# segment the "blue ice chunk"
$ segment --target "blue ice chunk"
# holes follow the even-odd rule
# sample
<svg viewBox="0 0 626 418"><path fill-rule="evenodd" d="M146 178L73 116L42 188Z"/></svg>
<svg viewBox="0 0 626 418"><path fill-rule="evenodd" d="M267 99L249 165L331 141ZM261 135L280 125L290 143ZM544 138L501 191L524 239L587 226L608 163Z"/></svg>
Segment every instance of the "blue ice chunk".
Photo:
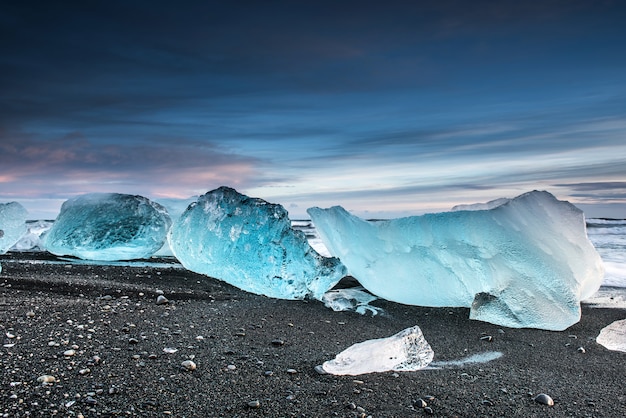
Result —
<svg viewBox="0 0 626 418"><path fill-rule="evenodd" d="M11 202L9 203L0 204L0 254L6 253L27 231L26 225L27 211L22 205L16 202Z"/></svg>
<svg viewBox="0 0 626 418"><path fill-rule="evenodd" d="M64 202L57 218L51 228L42 238L44 248L55 255L69 255L88 260L113 261L149 258L164 244L171 221L166 209L160 205L141 196L113 193L92 193L79 196Z"/></svg>
<svg viewBox="0 0 626 418"><path fill-rule="evenodd" d="M287 212L281 205L269 203L261 199L248 197L229 187L220 187L201 196L174 222L168 236L170 248L184 267L192 271L222 280L246 291L271 297L286 299L302 299L309 297L319 299L345 275L345 267L335 258L326 258L315 252L308 243L304 233L292 229Z"/></svg>
<svg viewBox="0 0 626 418"><path fill-rule="evenodd" d="M424 306L470 307L470 318L506 326L562 330L579 321L581 313L580 301L597 292L605 272L600 257L587 237L584 214L572 204L558 200L548 192L533 191L513 199L467 208L476 210L462 210L374 222L365 221L336 206L329 209L310 208L308 212L329 251L346 265L349 271L367 290L380 297L401 303Z"/></svg>
<svg viewBox="0 0 626 418"><path fill-rule="evenodd" d="M22 205L16 202L10 202L8 203L0 204L0 255L5 253L27 232L26 223L27 211ZM2 270L1 265L0 267L0 273Z"/></svg>

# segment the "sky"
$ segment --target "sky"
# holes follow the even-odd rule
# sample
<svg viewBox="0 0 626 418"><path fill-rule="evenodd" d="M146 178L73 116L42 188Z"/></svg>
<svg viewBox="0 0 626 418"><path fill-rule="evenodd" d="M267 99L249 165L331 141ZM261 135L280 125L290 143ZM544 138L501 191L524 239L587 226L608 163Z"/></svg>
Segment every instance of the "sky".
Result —
<svg viewBox="0 0 626 418"><path fill-rule="evenodd" d="M63 200L94 191L139 194L155 200L186 198L226 185L248 195L284 205L293 220L304 218L308 207L340 205L362 217L389 218L446 210L457 205L515 196L531 190L545 190L582 208L588 217L626 217L626 2L597 0L485 1L444 0L406 1L79 1L4 1L0 13L0 202L19 201L34 219L54 219Z"/></svg>

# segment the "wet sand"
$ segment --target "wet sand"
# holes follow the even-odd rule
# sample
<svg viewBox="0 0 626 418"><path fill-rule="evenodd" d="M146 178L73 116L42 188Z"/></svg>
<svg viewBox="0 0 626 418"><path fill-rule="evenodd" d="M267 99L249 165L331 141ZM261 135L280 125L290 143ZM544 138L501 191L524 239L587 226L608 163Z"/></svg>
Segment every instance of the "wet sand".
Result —
<svg viewBox="0 0 626 418"><path fill-rule="evenodd" d="M221 282L184 270L170 259L160 259L157 267L104 266L78 264L42 253L10 253L0 257L0 328L3 346L0 350L0 417L42 416L245 417L397 417L420 416L465 417L489 416L498 417L626 417L626 354L607 350L594 341L602 327L626 317L626 310L584 307L582 321L563 332L505 328L468 319L468 309L414 307L378 300L372 304L383 308L386 314L372 317L349 312L334 312L315 301L282 301L246 293ZM435 362L452 361L487 352L501 352L503 357L489 362L414 372L343 376L319 375L314 368L356 342L389 336L418 324L435 352ZM548 393L556 404L551 407L532 401L538 393ZM181 362L190 359L197 365L192 372L181 367ZM43 375L55 376L55 383L43 384L36 380ZM425 399L432 411L417 407L416 399ZM155 303L160 292L170 301L166 304ZM74 349L73 356L63 354Z"/></svg>

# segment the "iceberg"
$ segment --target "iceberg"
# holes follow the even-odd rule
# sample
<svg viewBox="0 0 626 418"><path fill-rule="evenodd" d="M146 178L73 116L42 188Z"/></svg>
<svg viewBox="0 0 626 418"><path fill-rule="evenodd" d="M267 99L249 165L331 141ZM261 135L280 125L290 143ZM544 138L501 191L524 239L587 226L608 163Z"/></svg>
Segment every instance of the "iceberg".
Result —
<svg viewBox="0 0 626 418"><path fill-rule="evenodd" d="M50 229L42 237L42 243L46 250L56 255L69 255L88 260L113 261L149 258L162 247L166 240L167 232L171 225L170 217L164 207L142 196L112 193L92 193L79 196L64 202L58 216Z"/></svg>
<svg viewBox="0 0 626 418"><path fill-rule="evenodd" d="M391 371L415 371L424 368L430 364L434 357L434 352L424 337L422 331L417 325L406 329L390 337L370 340L355 344L338 354L335 359L324 362L321 367L325 373L336 375L357 375L369 373Z"/></svg>
<svg viewBox="0 0 626 418"><path fill-rule="evenodd" d="M312 297L318 300L345 275L346 269L338 259L324 257L315 252L308 243L304 233L292 229L287 212L281 205L269 203L261 199L248 197L229 187L220 187L201 196L174 222L168 235L168 241L173 253L185 268L226 282L246 291L271 297L286 299L301 299Z"/></svg>
<svg viewBox="0 0 626 418"><path fill-rule="evenodd" d="M349 272L370 292L380 297L400 303L425 306L470 307L470 318L514 328L526 327L553 330L562 330L581 320L580 300L589 297L599 289L604 272L602 260L587 237L584 214L570 202L560 201L546 191L533 191L517 197L463 210L373 222L360 219L338 206L327 209L310 208L308 212L327 248L347 266Z"/></svg>
<svg viewBox="0 0 626 418"><path fill-rule="evenodd" d="M10 202L8 203L0 204L0 255L5 253L26 233L26 223L27 211L22 205L16 202ZM0 273L2 270L1 265L0 267Z"/></svg>

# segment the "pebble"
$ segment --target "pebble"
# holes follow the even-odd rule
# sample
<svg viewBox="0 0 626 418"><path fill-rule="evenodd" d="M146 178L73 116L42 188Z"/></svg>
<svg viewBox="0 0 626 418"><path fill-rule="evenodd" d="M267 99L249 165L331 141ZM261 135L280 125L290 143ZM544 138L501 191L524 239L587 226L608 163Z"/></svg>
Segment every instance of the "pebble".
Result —
<svg viewBox="0 0 626 418"><path fill-rule="evenodd" d="M162 305L170 303L169 302L169 300L163 295L161 294L157 297L156 302L157 305Z"/></svg>
<svg viewBox="0 0 626 418"><path fill-rule="evenodd" d="M493 339L493 337L489 335L488 335L481 337L480 340L485 341L491 342Z"/></svg>
<svg viewBox="0 0 626 418"><path fill-rule="evenodd" d="M56 378L54 376L48 375L43 375L38 377L37 381L41 383L52 383L56 382Z"/></svg>
<svg viewBox="0 0 626 418"><path fill-rule="evenodd" d="M195 370L197 366L196 366L195 362L194 362L190 360L186 360L181 363L181 366L185 369L189 371L191 371Z"/></svg>
<svg viewBox="0 0 626 418"><path fill-rule="evenodd" d="M322 365L316 365L314 369L318 374L323 375L324 375L328 374L324 369Z"/></svg>
<svg viewBox="0 0 626 418"><path fill-rule="evenodd" d="M129 344L138 344L139 342L139 340L135 338L130 338L128 341Z"/></svg>
<svg viewBox="0 0 626 418"><path fill-rule="evenodd" d="M26 313L26 316L30 318L34 317L35 316L35 312L34 311L30 311Z"/></svg>
<svg viewBox="0 0 626 418"><path fill-rule="evenodd" d="M581 346L581 348L580 346L577 350L578 352L583 354L587 352L586 351L585 348Z"/></svg>
<svg viewBox="0 0 626 418"><path fill-rule="evenodd" d="M291 369L287 369L286 372L289 374L297 374L297 370L293 369L289 368Z"/></svg>
<svg viewBox="0 0 626 418"><path fill-rule="evenodd" d="M537 395L534 399L535 402L549 406L553 406L554 402L552 398L548 395L544 393L542 393Z"/></svg>
<svg viewBox="0 0 626 418"><path fill-rule="evenodd" d="M272 340L271 344L275 346L283 346L285 344L284 340L279 339L276 339Z"/></svg>
<svg viewBox="0 0 626 418"><path fill-rule="evenodd" d="M178 350L179 349L167 347L162 350L167 354L172 354L177 352Z"/></svg>
<svg viewBox="0 0 626 418"><path fill-rule="evenodd" d="M76 353L77 352L73 349L71 349L63 352L63 355L66 357L70 357L75 355Z"/></svg>
<svg viewBox="0 0 626 418"><path fill-rule="evenodd" d="M419 398L414 402L414 406L422 409L427 407L427 405L426 401L421 398Z"/></svg>
<svg viewBox="0 0 626 418"><path fill-rule="evenodd" d="M255 401L251 401L247 404L249 408L260 408L260 402L257 400L253 400Z"/></svg>
<svg viewBox="0 0 626 418"><path fill-rule="evenodd" d="M273 374L273 371L269 370L264 372L264 376L268 377L273 376L274 372Z"/></svg>
<svg viewBox="0 0 626 418"><path fill-rule="evenodd" d="M232 364L228 364L230 365L227 365L227 370L234 371L232 370L236 370L236 366Z"/></svg>

